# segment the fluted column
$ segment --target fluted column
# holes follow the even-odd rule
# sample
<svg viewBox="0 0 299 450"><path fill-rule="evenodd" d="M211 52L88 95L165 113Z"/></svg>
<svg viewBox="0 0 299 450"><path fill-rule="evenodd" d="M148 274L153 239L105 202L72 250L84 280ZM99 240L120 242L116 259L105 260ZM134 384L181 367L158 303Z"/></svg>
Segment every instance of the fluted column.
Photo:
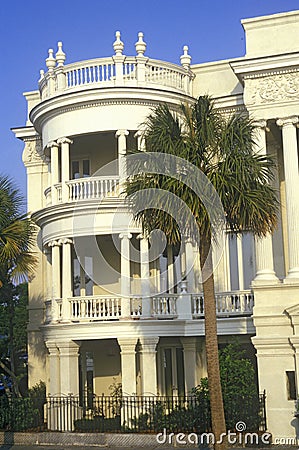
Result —
<svg viewBox="0 0 299 450"><path fill-rule="evenodd" d="M69 181L70 177L70 146L73 142L73 141L65 137L58 139L57 142L61 147L61 173L62 195L62 202L67 202L69 198L68 186L67 186L66 182Z"/></svg>
<svg viewBox="0 0 299 450"><path fill-rule="evenodd" d="M289 266L288 274L285 281L288 282L299 282L299 186L298 163L297 135L296 130L296 126L298 123L298 117L289 117L277 120L278 126L282 127L283 156L284 162L286 199L288 242Z"/></svg>
<svg viewBox="0 0 299 450"><path fill-rule="evenodd" d="M121 184L125 181L127 174L125 158L127 145L127 136L129 135L129 131L127 130L121 130L121 129L116 132L115 136L118 140L118 156L119 170L120 184Z"/></svg>
<svg viewBox="0 0 299 450"><path fill-rule="evenodd" d="M121 282L122 312L122 318L131 318L130 298L131 290L130 286L131 282L130 273L130 240L132 237L132 233L121 233L119 236L121 243Z"/></svg>
<svg viewBox="0 0 299 450"><path fill-rule="evenodd" d="M159 341L159 337L141 337L140 340L140 350L141 370L142 392L143 395L157 395L157 374L156 351L156 347Z"/></svg>
<svg viewBox="0 0 299 450"><path fill-rule="evenodd" d="M256 269L256 275L254 280L254 284L269 284L276 283L279 281L275 274L273 257L272 238L272 234L268 234L264 238L255 237ZM266 155L266 120L261 120L254 123L256 127L255 132L255 153L262 155Z"/></svg>
<svg viewBox="0 0 299 450"><path fill-rule="evenodd" d="M121 366L122 386L122 390L124 395L131 395L136 394L136 348L137 338L117 338L121 351Z"/></svg>
<svg viewBox="0 0 299 450"><path fill-rule="evenodd" d="M49 353L48 357L49 365L49 379L48 394L52 396L60 395L61 391L60 390L60 363L59 350L55 342L51 341L46 341L45 343Z"/></svg>
<svg viewBox="0 0 299 450"><path fill-rule="evenodd" d="M151 306L150 289L150 285L149 254L149 250L148 239L143 235L141 234L137 236L140 241L140 270L141 282L142 304L142 317L151 317Z"/></svg>
<svg viewBox="0 0 299 450"><path fill-rule="evenodd" d="M47 147L50 148L51 170L51 202L52 204L56 204L58 200L57 190L55 186L55 185L59 183L59 146L57 142L53 141L51 141L48 145Z"/></svg>

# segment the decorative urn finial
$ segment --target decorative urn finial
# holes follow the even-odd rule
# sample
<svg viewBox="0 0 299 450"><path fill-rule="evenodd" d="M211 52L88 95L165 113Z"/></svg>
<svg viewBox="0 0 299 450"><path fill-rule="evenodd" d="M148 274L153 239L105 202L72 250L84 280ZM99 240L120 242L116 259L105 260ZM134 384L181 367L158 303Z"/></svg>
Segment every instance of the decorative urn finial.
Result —
<svg viewBox="0 0 299 450"><path fill-rule="evenodd" d="M184 68L189 69L190 67L191 61L191 57L188 53L188 47L186 44L183 48L183 54L180 58L181 64Z"/></svg>
<svg viewBox="0 0 299 450"><path fill-rule="evenodd" d="M119 31L118 30L115 34L116 38L115 42L113 43L113 47L116 55L122 55L124 47L124 43L121 41L120 37L121 35Z"/></svg>
<svg viewBox="0 0 299 450"><path fill-rule="evenodd" d="M66 55L63 51L62 47L63 45L61 41L60 41L57 43L58 49L55 56L57 63L58 67L59 67L63 66L66 59Z"/></svg>
<svg viewBox="0 0 299 450"><path fill-rule="evenodd" d="M54 69L56 65L56 60L53 55L54 51L53 49L49 49L48 51L48 55L49 55L47 59L46 60L46 65L49 71L49 72L53 72Z"/></svg>
<svg viewBox="0 0 299 450"><path fill-rule="evenodd" d="M146 50L146 44L143 40L143 36L144 36L143 32L139 32L138 35L138 40L135 44L136 51L138 55L139 56L143 56Z"/></svg>

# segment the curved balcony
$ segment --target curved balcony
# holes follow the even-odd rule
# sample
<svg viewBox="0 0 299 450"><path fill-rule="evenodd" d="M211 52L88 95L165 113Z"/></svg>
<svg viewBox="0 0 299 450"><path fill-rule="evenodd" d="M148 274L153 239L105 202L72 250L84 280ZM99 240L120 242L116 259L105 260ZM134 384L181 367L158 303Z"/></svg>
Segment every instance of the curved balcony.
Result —
<svg viewBox="0 0 299 450"><path fill-rule="evenodd" d="M121 62L114 57L101 58L78 62L64 66L58 66L54 69L46 73L43 73L39 83L39 87L42 100L55 96L59 94L93 88L116 87L151 87L163 89L170 89L184 94L191 95L192 91L192 82L194 75L190 70L172 63L142 57L141 59L136 56L130 57L123 56Z"/></svg>
<svg viewBox="0 0 299 450"><path fill-rule="evenodd" d="M112 321L123 319L123 304L128 302L128 299L117 296L98 295L96 296L73 297L68 299L57 299L46 301L46 313L45 324L64 322L77 322ZM192 294L183 293L179 294L166 294L154 296L147 299L137 296L130 297L130 313L131 319L143 319L142 305L144 301L150 301L151 319L165 320L184 319L189 320L200 319L204 318L204 299L203 294ZM239 317L251 316L253 312L254 300L253 292L249 291L235 291L219 293L216 294L216 309L218 318Z"/></svg>

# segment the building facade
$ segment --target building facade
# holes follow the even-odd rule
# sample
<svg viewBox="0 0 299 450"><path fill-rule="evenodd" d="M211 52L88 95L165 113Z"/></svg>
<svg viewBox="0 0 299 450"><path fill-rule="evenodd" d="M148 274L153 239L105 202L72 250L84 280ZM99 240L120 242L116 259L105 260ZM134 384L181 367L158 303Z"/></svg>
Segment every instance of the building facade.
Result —
<svg viewBox="0 0 299 450"><path fill-rule="evenodd" d="M153 108L165 101L175 111L178 104L209 93L223 113L241 112L253 118L257 124L256 145L258 152L274 155L278 162L275 181L280 201L279 224L273 236L255 240L249 233L239 236L225 235L224 253L218 257L215 272L219 343L225 343L235 334L248 349L256 349L259 390L266 390L268 428L275 437L296 436L297 421L294 417L294 392L299 380L299 188L298 161L299 83L299 11L242 20L246 35L246 55L238 59L191 65L188 48L184 47L180 65L147 58L143 34L139 32L135 56L127 57L118 31L113 45L114 53L111 57L65 64L66 56L59 42L56 54L50 49L46 64L47 70L41 72L37 91L24 93L29 107L26 126L12 129L16 136L25 142L23 157L28 176L28 208L39 226L37 241L38 267L29 287L29 381L31 386L42 380L46 381L48 395L77 394L87 389L98 394L109 394L112 385L121 381L124 394L180 394L189 392L206 374L204 335L204 308L201 290L196 242L186 240L179 250L169 247L154 257L150 258L151 246L132 219L122 193L122 184L126 176L126 151L141 146L142 123Z"/></svg>

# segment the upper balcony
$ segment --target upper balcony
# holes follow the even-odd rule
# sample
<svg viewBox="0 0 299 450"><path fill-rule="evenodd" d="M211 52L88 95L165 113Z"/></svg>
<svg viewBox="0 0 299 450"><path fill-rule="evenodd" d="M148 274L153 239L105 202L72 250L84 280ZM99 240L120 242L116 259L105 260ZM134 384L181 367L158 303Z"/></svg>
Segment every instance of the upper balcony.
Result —
<svg viewBox="0 0 299 450"><path fill-rule="evenodd" d="M116 39L113 45L115 54L110 57L77 62L68 65L64 65L66 56L62 49L62 43L58 42L58 50L54 56L54 51L50 48L48 57L46 60L47 72L41 71L41 77L39 81L39 88L42 101L61 94L94 88L121 87L146 87L158 89L169 89L183 94L192 95L192 82L194 75L190 69L191 58L188 54L188 47L184 45L184 52L180 59L181 61L181 66L167 62L151 59L145 56L146 44L143 40L143 33L138 33L138 40L135 45L137 56L127 56L123 55L124 45L120 38L120 32L116 32Z"/></svg>

